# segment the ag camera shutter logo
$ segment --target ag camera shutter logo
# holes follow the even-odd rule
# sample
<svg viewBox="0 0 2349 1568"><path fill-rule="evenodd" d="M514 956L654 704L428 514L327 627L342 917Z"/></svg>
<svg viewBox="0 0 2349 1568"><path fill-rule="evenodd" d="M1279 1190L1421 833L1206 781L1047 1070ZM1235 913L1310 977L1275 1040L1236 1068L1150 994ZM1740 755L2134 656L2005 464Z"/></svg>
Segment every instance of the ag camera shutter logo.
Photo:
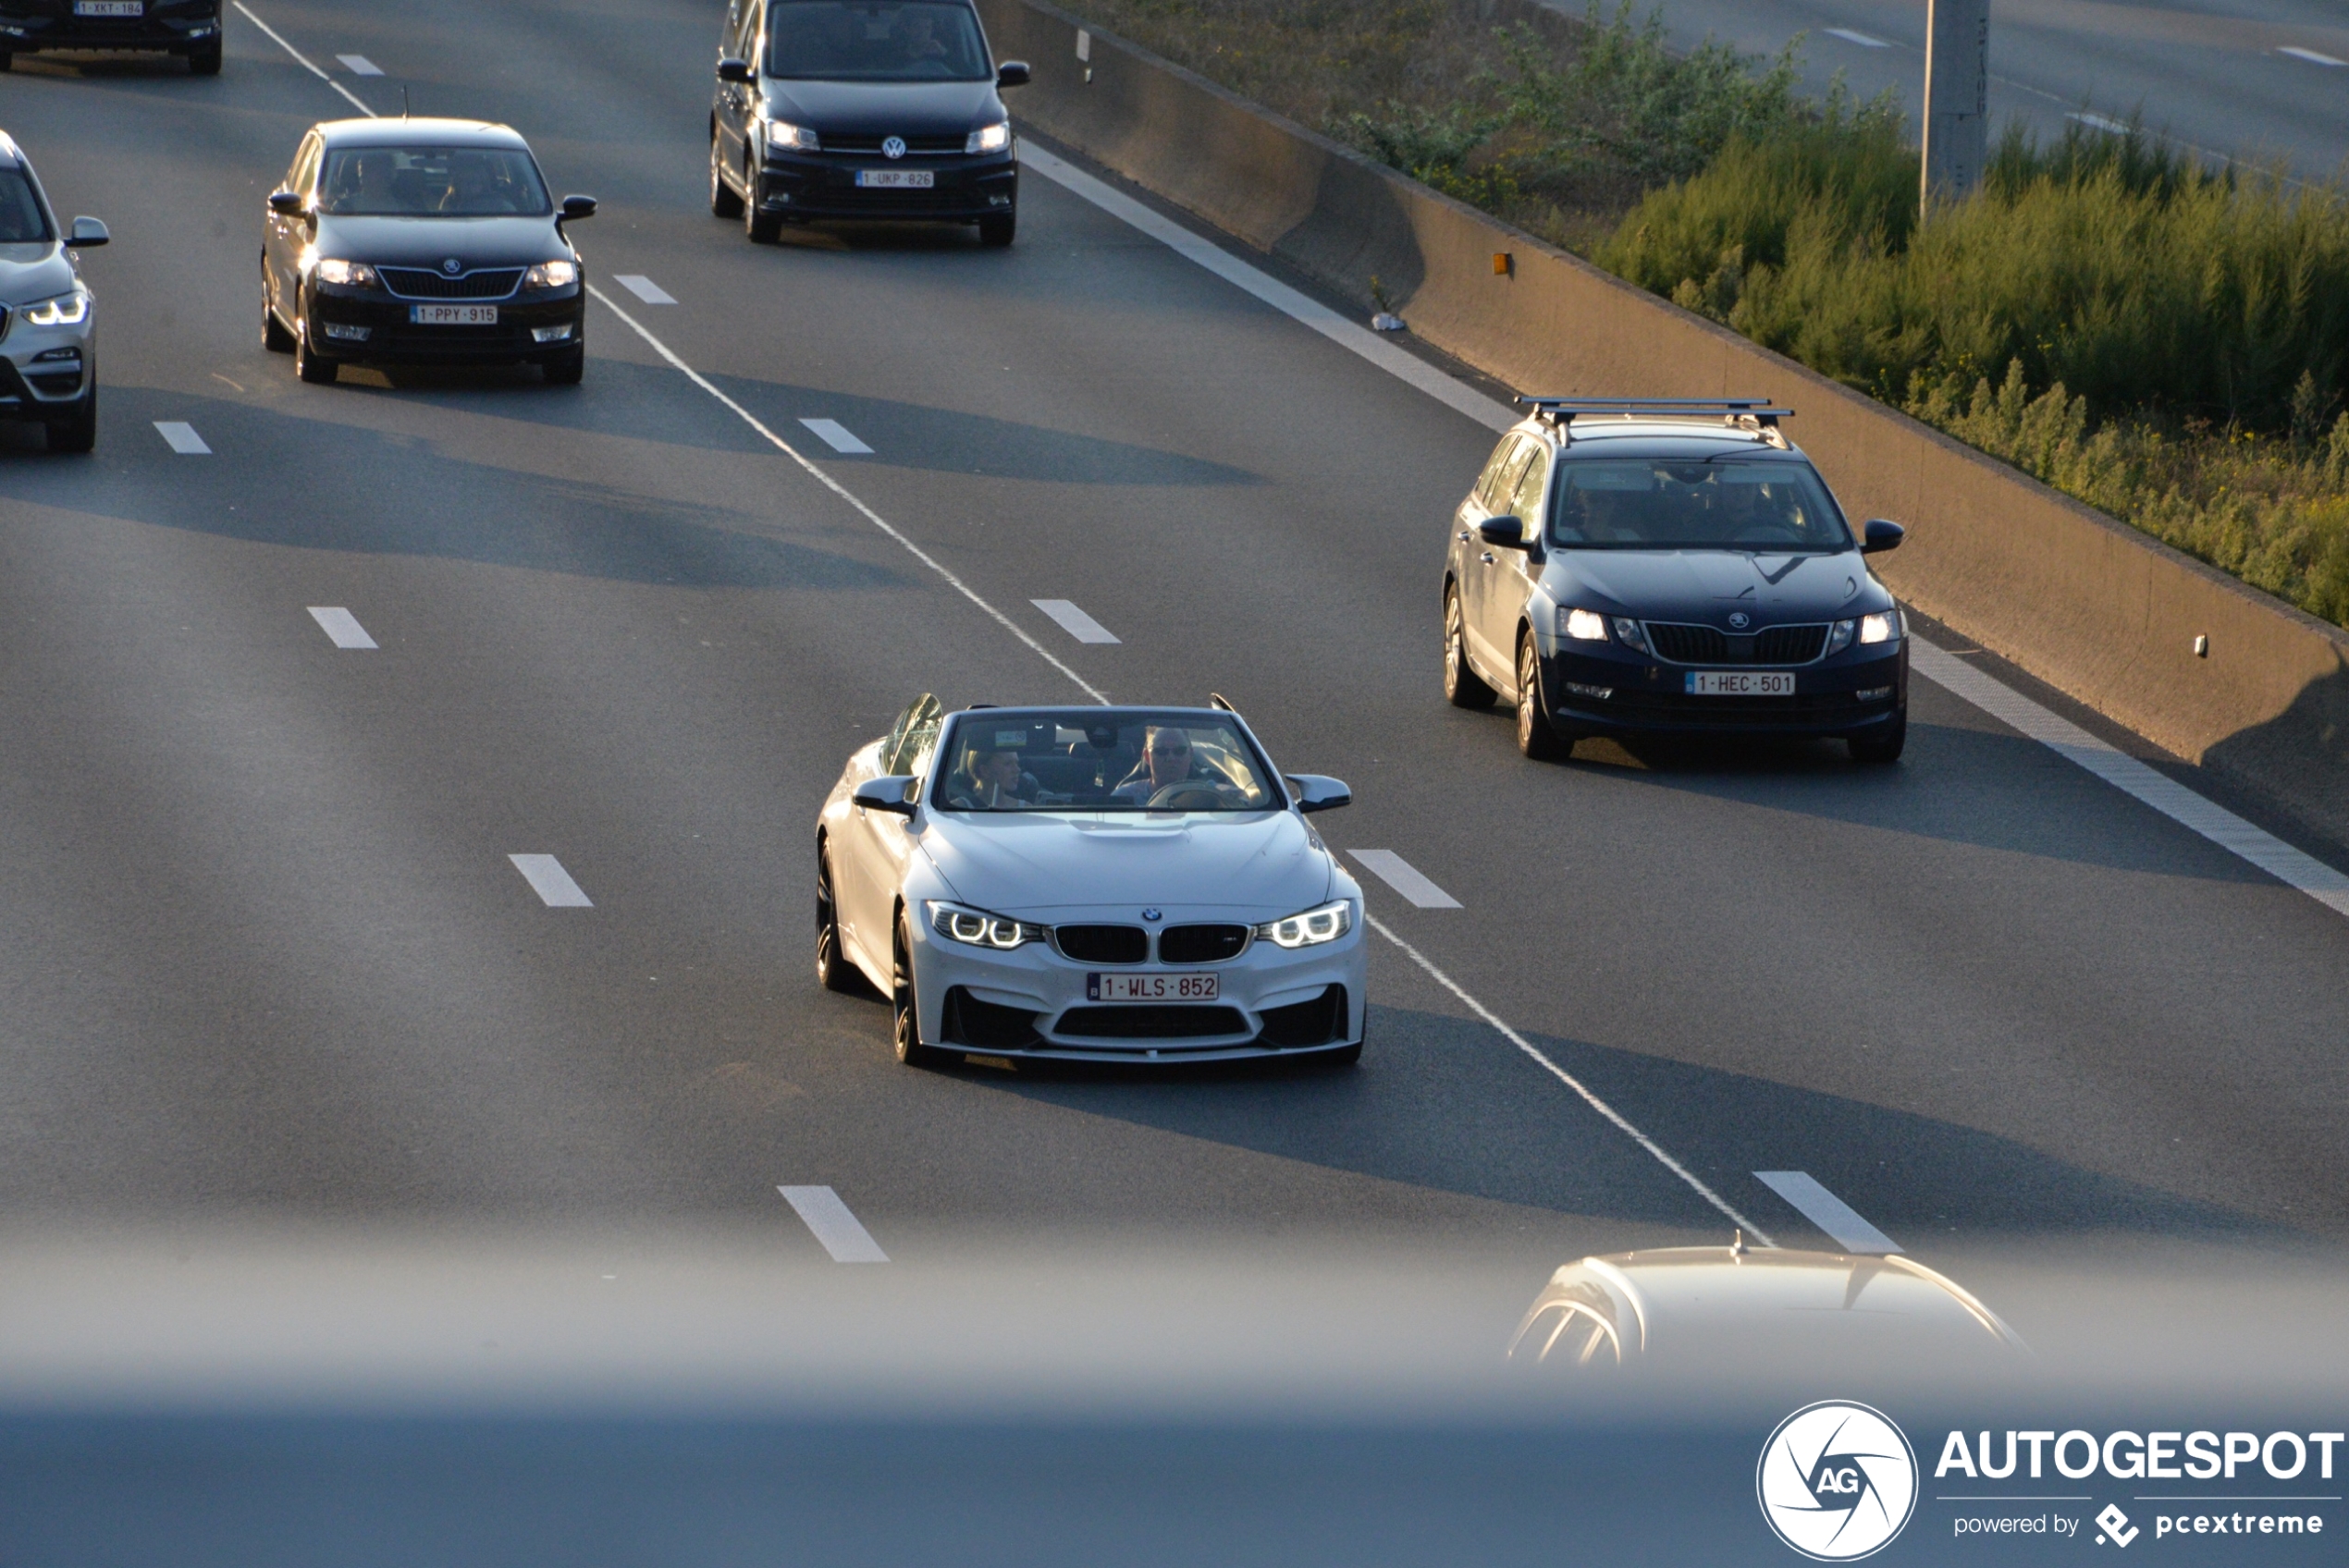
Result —
<svg viewBox="0 0 2349 1568"><path fill-rule="evenodd" d="M1918 1467L1913 1450L1896 1423L1870 1406L1827 1400L1800 1409L1779 1424L1765 1444L1757 1468L1756 1492L1764 1515L1781 1540L1802 1555L1820 1562L1847 1562L1867 1557L1895 1539L1912 1517L1918 1494Z"/></svg>

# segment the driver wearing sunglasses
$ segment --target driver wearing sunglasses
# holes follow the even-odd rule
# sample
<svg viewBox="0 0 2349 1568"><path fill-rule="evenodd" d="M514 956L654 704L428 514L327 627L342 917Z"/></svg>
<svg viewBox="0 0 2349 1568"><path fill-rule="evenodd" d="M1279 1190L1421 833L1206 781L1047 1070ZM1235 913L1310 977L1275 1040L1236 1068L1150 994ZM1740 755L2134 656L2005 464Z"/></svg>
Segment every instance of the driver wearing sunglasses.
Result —
<svg viewBox="0 0 2349 1568"><path fill-rule="evenodd" d="M1161 790L1192 778L1190 739L1184 729L1169 727L1152 727L1147 731L1144 753L1134 772L1112 791L1114 798L1145 803Z"/></svg>

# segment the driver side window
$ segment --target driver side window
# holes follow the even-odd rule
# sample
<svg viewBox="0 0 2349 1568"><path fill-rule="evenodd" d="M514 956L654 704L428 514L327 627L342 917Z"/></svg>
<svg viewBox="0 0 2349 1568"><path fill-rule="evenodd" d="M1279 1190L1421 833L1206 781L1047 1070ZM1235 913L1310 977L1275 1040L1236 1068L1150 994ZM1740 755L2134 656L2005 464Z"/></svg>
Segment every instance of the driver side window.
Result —
<svg viewBox="0 0 2349 1568"><path fill-rule="evenodd" d="M1497 510L1516 515L1526 523L1526 537L1531 538L1541 526L1540 507L1548 466L1547 454L1539 445L1533 445L1530 459L1516 482L1507 504Z"/></svg>

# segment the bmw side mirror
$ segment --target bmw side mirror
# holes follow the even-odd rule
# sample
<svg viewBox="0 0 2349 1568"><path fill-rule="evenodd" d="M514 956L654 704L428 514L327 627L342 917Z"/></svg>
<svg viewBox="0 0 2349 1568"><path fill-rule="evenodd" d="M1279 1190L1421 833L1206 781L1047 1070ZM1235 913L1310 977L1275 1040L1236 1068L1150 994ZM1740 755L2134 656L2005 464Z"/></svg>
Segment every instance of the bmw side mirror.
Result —
<svg viewBox="0 0 2349 1568"><path fill-rule="evenodd" d="M1485 520L1479 526L1479 533L1485 544L1505 548L1522 549L1527 547L1524 525L1520 519L1513 515L1505 515Z"/></svg>
<svg viewBox="0 0 2349 1568"><path fill-rule="evenodd" d="M110 234L105 225L95 217L77 216L72 220L67 243L70 248L88 249L105 246L110 242Z"/></svg>
<svg viewBox="0 0 2349 1568"><path fill-rule="evenodd" d="M888 776L870 780L857 787L852 793L852 803L860 808L891 813L911 818L916 808L915 794L919 780L910 776Z"/></svg>
<svg viewBox="0 0 2349 1568"><path fill-rule="evenodd" d="M739 58L726 57L719 60L717 67L717 76L719 80L741 85L755 85L756 80L756 74L748 63Z"/></svg>
<svg viewBox="0 0 2349 1568"><path fill-rule="evenodd" d="M1002 62L998 68L996 84L999 89L1009 89L1027 85L1031 78L1031 70L1028 62L1014 60Z"/></svg>
<svg viewBox="0 0 2349 1568"><path fill-rule="evenodd" d="M1297 807L1300 814L1309 814L1350 805L1352 799L1350 790L1343 781L1324 776L1310 775L1285 776L1295 795Z"/></svg>
<svg viewBox="0 0 2349 1568"><path fill-rule="evenodd" d="M560 215L564 220L580 220L595 215L597 210L597 202L595 198L583 195L570 195L563 198L560 205Z"/></svg>
<svg viewBox="0 0 2349 1568"><path fill-rule="evenodd" d="M300 216L304 213L305 207L302 196L298 192L289 190L280 190L271 194L267 200L268 207L272 212L284 216Z"/></svg>
<svg viewBox="0 0 2349 1568"><path fill-rule="evenodd" d="M1862 550L1863 554L1882 553L1893 550L1901 544L1905 536L1905 530L1900 524L1886 520L1868 520L1863 528Z"/></svg>

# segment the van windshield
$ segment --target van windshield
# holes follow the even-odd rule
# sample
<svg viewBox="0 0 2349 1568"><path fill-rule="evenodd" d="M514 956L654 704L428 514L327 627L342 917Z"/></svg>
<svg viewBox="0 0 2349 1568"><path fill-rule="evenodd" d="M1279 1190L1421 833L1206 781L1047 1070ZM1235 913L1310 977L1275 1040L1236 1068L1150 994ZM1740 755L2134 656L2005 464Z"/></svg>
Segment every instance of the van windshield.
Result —
<svg viewBox="0 0 2349 1568"><path fill-rule="evenodd" d="M769 76L786 79L872 81L984 80L993 76L973 11L954 0L779 0L769 12Z"/></svg>

